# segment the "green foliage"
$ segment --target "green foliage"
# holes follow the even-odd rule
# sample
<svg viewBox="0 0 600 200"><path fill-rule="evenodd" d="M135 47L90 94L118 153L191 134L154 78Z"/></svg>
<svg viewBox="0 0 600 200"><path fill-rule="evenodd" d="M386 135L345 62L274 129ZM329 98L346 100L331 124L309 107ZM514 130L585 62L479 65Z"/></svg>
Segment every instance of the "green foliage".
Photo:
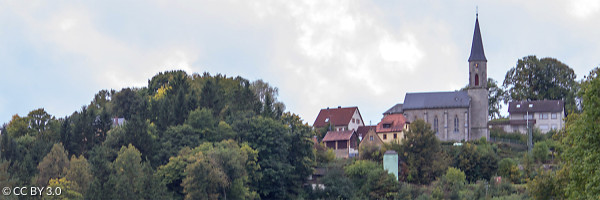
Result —
<svg viewBox="0 0 600 200"><path fill-rule="evenodd" d="M497 174L503 178L505 179L509 179L511 182L516 183L521 182L520 179L520 172L518 168L517 164L513 159L509 158L504 158L498 163L498 167Z"/></svg>
<svg viewBox="0 0 600 200"><path fill-rule="evenodd" d="M185 148L180 151L178 157L171 157L169 162L165 165L159 167L156 174L160 179L162 184L167 186L169 190L173 192L175 199L183 196L192 197L202 194L208 198L217 198L226 197L237 199L254 199L258 196L256 192L250 188L248 183L252 180L260 178L256 173L260 168L257 162L258 152L254 150L244 143L241 147L234 141L229 140L216 143L212 143L206 142L194 149ZM211 174L209 177L205 174Z"/></svg>
<svg viewBox="0 0 600 200"><path fill-rule="evenodd" d="M65 178L73 183L72 188L73 190L78 192L82 194L85 194L93 178L91 172L89 164L86 158L82 154L77 158L74 154L71 158L69 167L68 167Z"/></svg>
<svg viewBox="0 0 600 200"><path fill-rule="evenodd" d="M153 175L152 171L147 162L142 162L141 153L133 145L129 144L127 147L123 146L119 152L117 157L110 166L112 170L108 179L108 183L112 191L110 194L112 199L161 199L161 196L165 194L164 186L160 185L158 180Z"/></svg>
<svg viewBox="0 0 600 200"><path fill-rule="evenodd" d="M538 142L534 144L533 151L533 155L534 161L535 161L539 163L545 163L548 159L550 151L549 150L549 146L547 142L545 141L541 141L543 142Z"/></svg>
<svg viewBox="0 0 600 200"><path fill-rule="evenodd" d="M360 196L360 194L355 194L355 185L353 181L349 177L344 174L344 169L338 164L330 164L327 168L327 172L325 176L321 180L325 187L322 194L316 198L321 198L326 199L324 198L337 199L349 199L357 195Z"/></svg>
<svg viewBox="0 0 600 200"><path fill-rule="evenodd" d="M568 175L570 180L566 188L567 197L571 199L588 199L597 198L600 193L600 171L598 167L600 160L600 125L598 122L600 119L600 77L598 77L599 68L595 68L590 74L585 81L583 81L580 93L582 100L583 113L576 115L570 115L567 120L566 130L567 128L566 137L562 138L562 142L566 147L565 151L563 154L564 167L568 170Z"/></svg>
<svg viewBox="0 0 600 200"><path fill-rule="evenodd" d="M466 175L469 182L474 182L481 179L488 180L496 172L498 165L497 166L498 160L497 156L493 147L488 143L483 142L478 145L474 143L469 142L460 147L458 152L455 156L454 161L454 166L464 171Z"/></svg>
<svg viewBox="0 0 600 200"><path fill-rule="evenodd" d="M333 161L335 158L335 153L332 149L328 148L322 143L318 143L314 146L316 147L313 149L315 156L315 161L317 165L318 166L322 166Z"/></svg>
<svg viewBox="0 0 600 200"><path fill-rule="evenodd" d="M62 178L67 174L66 170L69 166L69 160L67 154L64 149L61 143L54 145L49 153L43 159L38 165L39 174L36 179L36 185L43 186L47 185L49 180L53 178Z"/></svg>
<svg viewBox="0 0 600 200"><path fill-rule="evenodd" d="M333 161L333 151L313 152L311 138L314 133L311 127L302 121L299 116L283 112L286 106L277 100L277 88L263 81L250 82L240 77L228 77L218 74L212 77L209 73L189 75L180 70L160 73L150 79L146 87L115 90L102 90L95 94L91 102L69 116L57 120L42 108L33 110L26 116L15 115L9 123L3 126L0 138L0 159L5 160L0 166L0 181L18 185L47 185L50 178L56 178L56 184L67 184L72 192L80 193L73 198L98 199L182 199L186 194L182 185L188 175L185 171L191 164L197 164L189 170L202 172L203 166L217 167L226 174L225 185L214 184L221 189L215 194L232 199L296 199L302 191L302 186L307 176L311 173L317 157L323 162ZM44 157L56 157L56 150L51 150L56 143L64 144L61 161L52 163L45 161ZM112 124L113 118L125 118L125 124ZM201 153L206 158L192 159L197 153ZM67 167L68 156L75 156Z"/></svg>
<svg viewBox="0 0 600 200"><path fill-rule="evenodd" d="M410 130L407 132L398 152L401 152L399 156L401 160L405 161L408 165L408 175L407 179L409 183L428 184L444 172L448 165L448 161L446 159L446 155L442 152L439 140L432 130L429 124L422 120L417 120L410 124Z"/></svg>
<svg viewBox="0 0 600 200"><path fill-rule="evenodd" d="M48 190L44 190L43 196L42 199L47 200L79 200L83 199L83 195L73 188L76 188L75 183L64 178L53 178L49 180L48 188L53 188L49 190L51 191L53 195L46 195L48 194ZM57 191L60 191L60 195L55 195L59 193ZM61 189L57 190L57 188Z"/></svg>
<svg viewBox="0 0 600 200"><path fill-rule="evenodd" d="M359 149L359 153L360 159L369 160L376 162L380 162L383 160L383 156L384 152L382 151L381 147L374 145L361 145Z"/></svg>
<svg viewBox="0 0 600 200"><path fill-rule="evenodd" d="M488 78L487 84L488 92L488 114L490 119L498 119L502 117L500 111L502 107L502 101L506 93L503 89L499 87L497 81L491 78Z"/></svg>
<svg viewBox="0 0 600 200"><path fill-rule="evenodd" d="M351 165L345 167L345 173L352 181L359 190L356 194L358 195L363 194L368 194L368 199L383 199L387 198L391 199L397 196L397 192L398 182L393 174L391 174L384 170L380 164L371 161L365 160L357 160Z"/></svg>
<svg viewBox="0 0 600 200"><path fill-rule="evenodd" d="M559 175L555 172L551 171L547 171L540 167L537 172L538 175L532 180L527 183L527 190L530 196L534 199L565 199L564 192L564 186L560 179Z"/></svg>
<svg viewBox="0 0 600 200"><path fill-rule="evenodd" d="M565 100L565 107L568 112L580 110L576 106L575 95L580 85L576 81L576 76L573 70L565 64L553 58L545 58L539 59L535 56L528 56L518 60L516 66L507 71L503 84L507 91L504 98L505 102L511 101L534 100Z"/></svg>

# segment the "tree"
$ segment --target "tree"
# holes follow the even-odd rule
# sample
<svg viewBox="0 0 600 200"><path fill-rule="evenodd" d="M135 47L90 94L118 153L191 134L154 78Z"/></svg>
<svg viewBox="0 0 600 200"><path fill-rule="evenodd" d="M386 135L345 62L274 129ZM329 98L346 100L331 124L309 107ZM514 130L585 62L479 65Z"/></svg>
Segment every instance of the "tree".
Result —
<svg viewBox="0 0 600 200"><path fill-rule="evenodd" d="M285 105L277 100L278 92L279 94L279 88L271 86L266 82L261 79L255 81L250 84L250 88L259 99L263 106L262 112L264 116L274 117L281 116L281 115L285 109Z"/></svg>
<svg viewBox="0 0 600 200"><path fill-rule="evenodd" d="M86 158L81 154L78 158L74 154L71 158L69 167L68 167L65 178L69 181L73 183L72 189L82 194L86 193L93 178L91 173L89 164Z"/></svg>
<svg viewBox="0 0 600 200"><path fill-rule="evenodd" d="M506 73L503 85L507 92L504 96L505 103L509 101L538 100L564 100L567 111L578 111L575 95L579 88L574 71L570 67L554 58L545 58L539 59L535 56L528 56L518 60L517 65Z"/></svg>
<svg viewBox="0 0 600 200"><path fill-rule="evenodd" d="M141 153L133 145L129 144L127 147L123 146L119 152L117 157L111 165L112 171L108 180L109 185L112 186L112 193L110 194L112 199L159 199L162 197L157 195L164 194L164 190L159 186L159 182L153 178L152 170L148 170L149 163L145 162L142 162Z"/></svg>
<svg viewBox="0 0 600 200"><path fill-rule="evenodd" d="M53 119L51 115L46 112L43 108L39 108L30 112L27 117L28 117L29 121L29 127L39 133L46 130L46 127L51 119Z"/></svg>
<svg viewBox="0 0 600 200"><path fill-rule="evenodd" d="M409 131L406 134L404 139L400 147L400 154L401 159L408 163L409 173L407 178L408 182L420 184L428 184L444 172L448 165L444 154L441 149L440 143L437 137L431 129L430 125L421 119L419 119L411 123Z"/></svg>
<svg viewBox="0 0 600 200"><path fill-rule="evenodd" d="M519 180L521 175L520 174L517 163L512 159L510 158L504 158L498 163L498 167L497 174L505 179L509 179L511 182L516 183L520 182Z"/></svg>
<svg viewBox="0 0 600 200"><path fill-rule="evenodd" d="M39 173L36 180L36 185L43 186L47 185L49 180L53 178L63 178L66 174L66 170L69 166L69 161L67 152L63 149L62 143L54 144L51 150L43 159L38 165Z"/></svg>
<svg viewBox="0 0 600 200"><path fill-rule="evenodd" d="M600 171L597 164L600 159L600 152L597 147L600 147L600 123L597 122L600 120L600 77L598 76L600 68L596 68L591 71L589 76L583 81L579 95L582 97L582 114L571 115L567 118L566 135L561 141L565 146L565 150L563 154L564 168L568 169L568 173L569 180L566 189L567 198L572 199L588 199L597 198L600 193L600 179L598 175Z"/></svg>
<svg viewBox="0 0 600 200"><path fill-rule="evenodd" d="M466 175L468 181L473 182L483 179L484 180L489 180L495 173L497 169L498 165L497 157L495 153L489 144L485 143L478 145L471 143L465 143L463 146L459 147L459 151L454 159L455 161L454 166L463 171Z"/></svg>
<svg viewBox="0 0 600 200"><path fill-rule="evenodd" d="M505 91L502 88L498 87L497 83L494 79L490 78L489 77L487 82L488 94L488 114L490 119L497 119L502 117L500 113L500 109L502 108L502 99L505 95Z"/></svg>
<svg viewBox="0 0 600 200"><path fill-rule="evenodd" d="M49 184L46 190L43 191L43 198L41 199L48 200L75 200L84 199L82 194L74 189L76 186L76 184L64 178L53 178L49 180Z"/></svg>

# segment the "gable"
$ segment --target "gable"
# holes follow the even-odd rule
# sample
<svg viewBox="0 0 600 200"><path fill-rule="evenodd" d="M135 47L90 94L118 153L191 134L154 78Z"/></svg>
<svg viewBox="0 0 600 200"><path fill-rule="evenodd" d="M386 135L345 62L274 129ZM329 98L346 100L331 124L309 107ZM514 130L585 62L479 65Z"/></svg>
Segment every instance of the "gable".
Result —
<svg viewBox="0 0 600 200"><path fill-rule="evenodd" d="M349 124L353 118L355 112L359 112L357 107L349 107L343 108L339 107L337 108L333 108L321 109L318 115L313 124L313 127L323 127L327 125L327 124L331 122L333 126L345 126ZM362 118L361 119L362 122Z"/></svg>

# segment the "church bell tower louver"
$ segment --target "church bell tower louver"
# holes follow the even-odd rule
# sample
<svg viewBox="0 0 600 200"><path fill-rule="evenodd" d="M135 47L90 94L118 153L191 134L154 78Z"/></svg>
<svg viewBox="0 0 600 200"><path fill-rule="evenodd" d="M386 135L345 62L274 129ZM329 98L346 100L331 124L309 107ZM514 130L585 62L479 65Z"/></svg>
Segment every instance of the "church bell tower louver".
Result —
<svg viewBox="0 0 600 200"><path fill-rule="evenodd" d="M468 60L469 64L469 79L468 94L471 99L469 111L469 117L470 125L469 129L468 140L475 140L484 137L489 140L489 134L487 125L488 119L488 99L487 76L487 60L485 56L478 18L478 14L476 14L475 30L474 31L470 55Z"/></svg>

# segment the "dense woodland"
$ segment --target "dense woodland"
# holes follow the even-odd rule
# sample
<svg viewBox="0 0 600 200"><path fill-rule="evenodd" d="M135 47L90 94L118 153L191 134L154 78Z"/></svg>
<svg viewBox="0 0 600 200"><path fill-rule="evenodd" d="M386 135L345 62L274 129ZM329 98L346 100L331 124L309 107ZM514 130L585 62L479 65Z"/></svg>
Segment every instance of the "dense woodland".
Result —
<svg viewBox="0 0 600 200"><path fill-rule="evenodd" d="M523 134L491 130L491 137L511 139L518 142L507 143L482 140L466 142L461 146L439 141L428 124L420 120L412 122L403 142L387 144L380 148L367 146L360 149L359 158L336 159L333 151L312 142L313 135L321 139L327 130L314 130L298 116L285 110L285 105L277 100L278 89L261 80L251 82L241 77L213 76L207 73L189 75L182 71L171 71L158 74L150 79L146 87L99 91L89 103L71 115L62 117L52 116L42 108L33 110L26 116L15 115L10 122L3 125L0 140L0 187L29 186L62 187L62 196L44 196L43 199L530 199L587 199L600 197L600 173L596 164L600 157L600 126L600 80L598 67L581 80L576 80L573 70L556 59L528 56L518 61L516 66L508 71L501 87L494 80L489 80L490 119L505 120L500 114L501 103L513 100L564 99L569 115L565 129L543 134L534 129L534 148L530 153L524 144L527 139ZM382 155L387 150L394 150L399 153L399 181L382 168ZM321 179L325 189L313 189L305 183L316 167L325 169L326 173ZM113 124L114 118L125 118L124 124ZM8 199L16 199L16 196L1 196Z"/></svg>
<svg viewBox="0 0 600 200"><path fill-rule="evenodd" d="M150 79L146 88L126 88L119 91L102 90L96 94L90 104L69 116L57 118L40 109L33 110L26 116L15 115L10 122L3 127L1 142L0 182L5 186L63 186L63 197L78 199L193 199L197 198L216 199L296 199L301 192L304 181L308 175L312 173L313 159L311 136L311 127L302 122L298 116L290 113L283 113L284 105L277 101L277 89L260 80L252 82L239 77L233 78L220 75L198 74L189 75L182 71L173 71L158 74ZM126 119L124 125L116 126L111 122L116 117Z"/></svg>

